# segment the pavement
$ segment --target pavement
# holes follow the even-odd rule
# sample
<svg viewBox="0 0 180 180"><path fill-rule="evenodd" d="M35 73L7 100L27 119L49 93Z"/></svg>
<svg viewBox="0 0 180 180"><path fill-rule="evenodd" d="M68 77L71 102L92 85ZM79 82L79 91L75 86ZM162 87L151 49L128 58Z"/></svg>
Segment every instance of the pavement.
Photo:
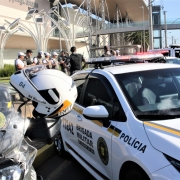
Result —
<svg viewBox="0 0 180 180"><path fill-rule="evenodd" d="M43 146L39 149L38 150L35 160L33 163L33 166L35 169L42 165L42 164L54 155L55 155L56 151L55 150L54 143L53 143L49 145L45 145Z"/></svg>
<svg viewBox="0 0 180 180"><path fill-rule="evenodd" d="M37 174L42 176L43 178L43 180L95 180L95 178L69 154L68 153L62 157L58 156L60 155L55 154L42 164L37 168L36 167L36 172Z"/></svg>

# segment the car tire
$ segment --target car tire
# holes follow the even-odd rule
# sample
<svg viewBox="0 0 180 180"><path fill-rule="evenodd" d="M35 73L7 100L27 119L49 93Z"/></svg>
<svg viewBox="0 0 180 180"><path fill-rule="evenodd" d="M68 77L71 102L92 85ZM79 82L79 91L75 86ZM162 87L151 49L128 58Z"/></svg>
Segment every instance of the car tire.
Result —
<svg viewBox="0 0 180 180"><path fill-rule="evenodd" d="M124 177L123 180L150 180L150 179L144 171L138 168L134 168L136 169L129 170Z"/></svg>
<svg viewBox="0 0 180 180"><path fill-rule="evenodd" d="M54 143L56 151L57 152L59 156L61 156L65 155L65 151L62 138L61 133L59 133L55 138Z"/></svg>

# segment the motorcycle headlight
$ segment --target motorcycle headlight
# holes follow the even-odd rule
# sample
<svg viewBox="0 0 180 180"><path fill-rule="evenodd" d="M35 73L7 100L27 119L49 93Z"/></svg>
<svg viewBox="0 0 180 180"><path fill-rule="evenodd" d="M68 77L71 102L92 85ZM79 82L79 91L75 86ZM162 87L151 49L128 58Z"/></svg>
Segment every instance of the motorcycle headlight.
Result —
<svg viewBox="0 0 180 180"><path fill-rule="evenodd" d="M164 155L169 162L180 172L180 161L173 158L165 154Z"/></svg>
<svg viewBox="0 0 180 180"><path fill-rule="evenodd" d="M11 160L11 165L7 167L2 168L3 165L1 164L0 167L1 165L0 172L0 179L3 180L22 180L24 177L24 171L22 167L18 164L19 165L12 165L12 161ZM6 160L6 163L4 165L6 164L6 165L8 164Z"/></svg>

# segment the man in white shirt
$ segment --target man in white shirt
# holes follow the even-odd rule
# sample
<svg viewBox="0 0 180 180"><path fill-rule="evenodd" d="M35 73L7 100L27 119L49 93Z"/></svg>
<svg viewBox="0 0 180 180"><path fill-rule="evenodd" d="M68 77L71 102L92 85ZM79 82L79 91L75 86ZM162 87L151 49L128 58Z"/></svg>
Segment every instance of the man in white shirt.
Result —
<svg viewBox="0 0 180 180"><path fill-rule="evenodd" d="M116 50L116 56L120 56L120 53L119 55L120 51L118 50Z"/></svg>
<svg viewBox="0 0 180 180"><path fill-rule="evenodd" d="M57 60L58 55L55 51L54 53L53 51L51 60L52 68L52 69L56 69L59 70L59 62Z"/></svg>
<svg viewBox="0 0 180 180"><path fill-rule="evenodd" d="M45 59L43 59L42 63L48 68L46 69L51 69L52 67L51 60L50 62L50 57L51 55L47 52L44 53L45 57Z"/></svg>
<svg viewBox="0 0 180 180"><path fill-rule="evenodd" d="M25 66L24 62L23 62L26 55L22 52L19 52L18 55L18 59L15 60L15 67L16 71L21 70L25 67Z"/></svg>

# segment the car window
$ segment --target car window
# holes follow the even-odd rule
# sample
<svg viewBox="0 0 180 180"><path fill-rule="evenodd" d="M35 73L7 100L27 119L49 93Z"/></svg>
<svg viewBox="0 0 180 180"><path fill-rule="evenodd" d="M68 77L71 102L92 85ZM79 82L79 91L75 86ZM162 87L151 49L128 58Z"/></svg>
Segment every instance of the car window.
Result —
<svg viewBox="0 0 180 180"><path fill-rule="evenodd" d="M76 101L75 102L79 104L80 104L80 97L82 90L83 84L85 83L85 79L79 79L81 80L76 80L74 81L76 85L78 94L77 97Z"/></svg>
<svg viewBox="0 0 180 180"><path fill-rule="evenodd" d="M85 91L85 94L83 104L84 107L95 105L103 105L107 110L109 114L109 118L112 120L126 121L124 120L126 120L125 115L125 114L115 93L109 83L108 87L103 84L100 79L96 78L90 78L88 82L87 87Z"/></svg>
<svg viewBox="0 0 180 180"><path fill-rule="evenodd" d="M166 63L175 64L180 64L180 58L175 58L177 59L166 59Z"/></svg>
<svg viewBox="0 0 180 180"><path fill-rule="evenodd" d="M152 70L146 71L142 71L130 73L120 74L115 75L115 76L125 95L137 118L138 117L147 120L155 119L159 120L175 118L180 117L180 68L172 68L170 69Z"/></svg>
<svg viewBox="0 0 180 180"><path fill-rule="evenodd" d="M176 57L180 57L180 50L175 50L175 55Z"/></svg>

